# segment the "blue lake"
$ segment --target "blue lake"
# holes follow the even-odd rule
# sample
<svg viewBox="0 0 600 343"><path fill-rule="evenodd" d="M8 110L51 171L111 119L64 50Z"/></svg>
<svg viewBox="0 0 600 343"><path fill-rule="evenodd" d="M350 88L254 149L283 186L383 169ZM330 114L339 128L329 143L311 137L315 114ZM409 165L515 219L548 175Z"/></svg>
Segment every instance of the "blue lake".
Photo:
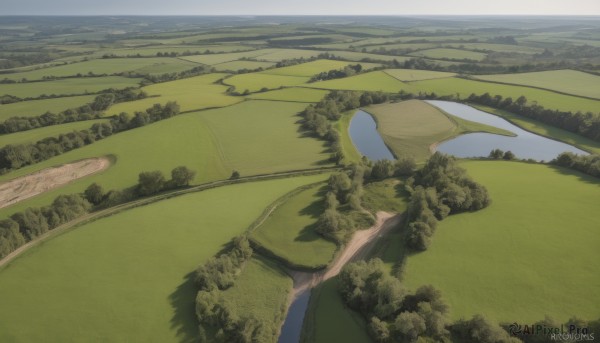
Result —
<svg viewBox="0 0 600 343"><path fill-rule="evenodd" d="M353 117L350 123L349 131L351 139L354 145L361 154L374 161L383 159L394 160L395 158L386 145L377 130L377 124L371 115L361 110L358 110Z"/></svg>

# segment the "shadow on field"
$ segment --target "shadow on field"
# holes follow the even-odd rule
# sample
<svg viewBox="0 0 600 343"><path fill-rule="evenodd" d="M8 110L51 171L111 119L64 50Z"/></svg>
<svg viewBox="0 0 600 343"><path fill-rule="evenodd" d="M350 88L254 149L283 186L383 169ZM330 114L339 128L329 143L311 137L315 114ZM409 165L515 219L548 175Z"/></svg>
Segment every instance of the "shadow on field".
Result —
<svg viewBox="0 0 600 343"><path fill-rule="evenodd" d="M177 337L180 342L185 343L198 342L198 324L195 315L195 300L197 291L194 282L194 273L191 272L185 276L183 281L172 294L169 295L169 301L174 313L173 317L171 319L171 328L177 330Z"/></svg>
<svg viewBox="0 0 600 343"><path fill-rule="evenodd" d="M307 206L301 209L298 214L304 216L309 216L315 220L315 223L307 226L302 229L294 240L297 241L309 242L321 239L321 237L316 233L316 229L317 225L316 220L318 219L321 213L324 209L324 202L323 198L325 197L327 190L327 186L323 186L318 189L317 196L322 199L314 201Z"/></svg>
<svg viewBox="0 0 600 343"><path fill-rule="evenodd" d="M594 177L590 175L585 174L576 170L571 169L563 167L551 165L548 165L557 172L563 175L576 176L580 181L591 184L600 185L599 180L599 179Z"/></svg>

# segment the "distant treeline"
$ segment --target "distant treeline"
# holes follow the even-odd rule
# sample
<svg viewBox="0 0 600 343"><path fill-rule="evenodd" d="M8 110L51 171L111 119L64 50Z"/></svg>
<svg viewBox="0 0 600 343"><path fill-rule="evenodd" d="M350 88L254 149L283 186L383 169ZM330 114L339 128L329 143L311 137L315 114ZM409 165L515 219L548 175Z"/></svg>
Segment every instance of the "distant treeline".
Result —
<svg viewBox="0 0 600 343"><path fill-rule="evenodd" d="M49 137L33 143L14 145L9 144L0 149L0 174L6 173L12 170L18 169L24 166L33 164L81 147L88 145L117 133L136 128L177 115L179 112L179 105L175 102L169 102L164 105L156 104L149 108L144 112L136 112L134 116L130 117L126 112L112 118L109 123L95 123L88 129L59 135L58 137Z"/></svg>
<svg viewBox="0 0 600 343"><path fill-rule="evenodd" d="M147 97L146 93L135 88L127 88L122 90L110 89L95 97L94 101L79 107L63 111L56 114L47 112L39 116L21 117L11 117L0 124L0 134L5 134L23 131L60 124L86 120L97 119L101 117L101 112L106 110L112 105L118 103L142 99Z"/></svg>
<svg viewBox="0 0 600 343"><path fill-rule="evenodd" d="M549 163L576 170L587 174L596 177L600 178L600 155L595 154L587 155L579 155L569 152L563 152Z"/></svg>
<svg viewBox="0 0 600 343"><path fill-rule="evenodd" d="M342 78L352 76L360 73L363 69L361 64L357 64L353 65L349 65L340 70L341 69L333 69L326 72L322 72L310 78L308 82L310 83L320 81Z"/></svg>
<svg viewBox="0 0 600 343"><path fill-rule="evenodd" d="M89 186L82 194L60 195L50 205L39 208L29 208L11 215L9 219L0 220L0 260L26 243L47 232L63 224L78 218L95 210L106 208L131 201L137 198L154 194L164 190L188 186L195 176L195 172L184 166L173 168L171 175L171 179L167 181L161 171L143 172L139 174L138 184L130 188L105 192L102 187L95 183Z"/></svg>

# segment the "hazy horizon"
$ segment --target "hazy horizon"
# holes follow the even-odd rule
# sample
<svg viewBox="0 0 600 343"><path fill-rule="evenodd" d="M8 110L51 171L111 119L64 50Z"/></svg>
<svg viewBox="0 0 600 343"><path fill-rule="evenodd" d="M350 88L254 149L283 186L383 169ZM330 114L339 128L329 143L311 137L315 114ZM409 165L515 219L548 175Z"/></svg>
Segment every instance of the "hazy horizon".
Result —
<svg viewBox="0 0 600 343"><path fill-rule="evenodd" d="M151 16L221 16L225 15L238 16L312 16L316 15L329 16L423 16L428 15L439 16L600 16L600 0L505 0L501 2L485 2L469 0L457 0L450 2L446 0L424 0L417 2L410 2L399 0L374 0L365 5L365 1L353 0L332 0L325 2L318 0L291 1L283 3L275 0L256 0L250 3L242 0L225 0L217 3L204 1L180 0L173 0L166 3L160 0L131 0L127 1L107 0L101 2L86 0L3 0L0 4L0 15L6 16L49 15L54 16L67 15L79 16L128 15Z"/></svg>

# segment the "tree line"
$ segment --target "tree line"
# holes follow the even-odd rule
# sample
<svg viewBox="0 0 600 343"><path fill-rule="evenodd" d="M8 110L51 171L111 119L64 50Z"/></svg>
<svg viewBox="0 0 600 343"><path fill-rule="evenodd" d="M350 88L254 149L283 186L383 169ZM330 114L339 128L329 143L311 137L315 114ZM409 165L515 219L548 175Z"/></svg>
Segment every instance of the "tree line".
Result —
<svg viewBox="0 0 600 343"><path fill-rule="evenodd" d="M592 176L600 178L600 155L595 154L587 155L579 155L569 152L563 152L550 162L552 164L568 168L579 171Z"/></svg>
<svg viewBox="0 0 600 343"><path fill-rule="evenodd" d="M68 109L57 114L51 112L47 112L39 116L19 117L11 117L0 124L0 134L5 134L29 130L54 125L101 118L101 112L104 111L114 104L124 102L142 99L147 97L148 94L135 88L126 88L121 90L113 89L109 89L96 96L92 102L76 108Z"/></svg>
<svg viewBox="0 0 600 343"><path fill-rule="evenodd" d="M467 211L476 211L488 206L491 200L485 187L471 179L463 168L459 167L454 157L437 152L426 162L424 167L417 171L412 177L407 180L407 190L412 194L406 213L406 225L408 232L406 247L413 251L423 251L427 249L439 221L451 214Z"/></svg>
<svg viewBox="0 0 600 343"><path fill-rule="evenodd" d="M242 317L237 313L236 309L222 293L233 286L237 278L243 271L253 252L247 237L241 236L234 239L227 251L210 259L203 265L197 268L195 275L195 283L199 290L195 302L195 311L199 324L199 342L213 341L220 342L235 342L246 343L271 341L270 337L278 330L252 315ZM210 340L208 336L210 332Z"/></svg>
<svg viewBox="0 0 600 343"><path fill-rule="evenodd" d="M59 135L58 137L48 137L34 143L30 143L15 145L10 144L0 149L0 174L6 173L12 170L18 169L24 166L33 164L81 147L88 145L117 133L128 130L144 126L151 123L166 119L179 114L179 105L175 102L168 102L164 105L156 104L149 108L144 112L138 112L132 117L125 113L113 117L109 123L95 123L88 129Z"/></svg>
<svg viewBox="0 0 600 343"><path fill-rule="evenodd" d="M15 213L8 218L0 221L0 259L6 256L28 242L61 225L94 211L124 203L140 197L151 195L169 189L174 189L188 186L195 176L195 172L184 166L178 166L171 171L171 180L166 180L160 171L144 172L139 174L138 184L130 188L105 192L100 185L93 183L82 193L66 195L59 195L50 205L39 208L28 208L21 212Z"/></svg>
<svg viewBox="0 0 600 343"><path fill-rule="evenodd" d="M342 69L333 69L326 72L322 72L311 77L308 82L311 83L315 82L341 78L348 77L355 75L361 72L363 68L361 64L356 64L354 65L350 65L346 66Z"/></svg>

